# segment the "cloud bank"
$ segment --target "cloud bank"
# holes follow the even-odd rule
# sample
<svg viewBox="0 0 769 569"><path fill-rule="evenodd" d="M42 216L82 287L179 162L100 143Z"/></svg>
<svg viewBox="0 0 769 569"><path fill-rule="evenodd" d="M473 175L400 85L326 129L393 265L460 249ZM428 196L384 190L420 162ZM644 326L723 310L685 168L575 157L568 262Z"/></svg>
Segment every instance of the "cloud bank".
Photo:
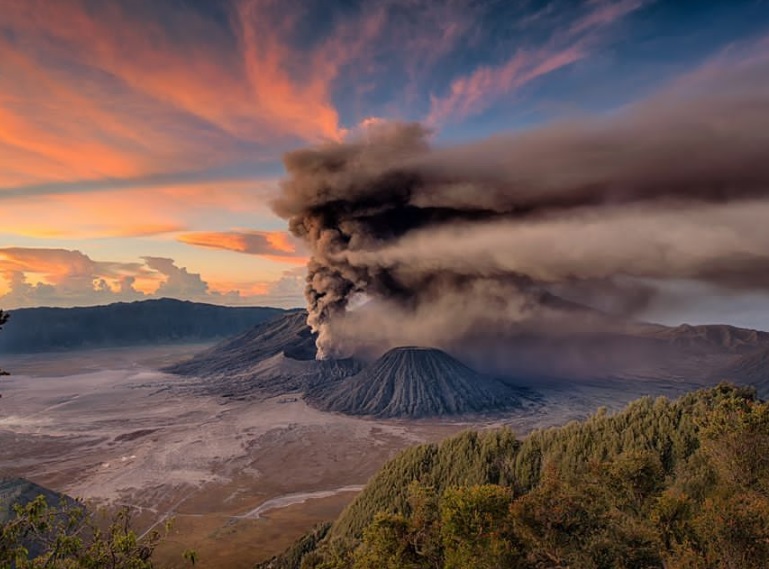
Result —
<svg viewBox="0 0 769 569"><path fill-rule="evenodd" d="M7 247L0 249L0 304L6 309L40 306L81 306L166 297L219 304L267 305L282 307L296 307L300 298L302 277L293 270L285 271L282 277L273 282L253 283L231 283L209 282L200 275L180 266L172 259L164 257L146 256L139 262L96 261L79 250Z"/></svg>

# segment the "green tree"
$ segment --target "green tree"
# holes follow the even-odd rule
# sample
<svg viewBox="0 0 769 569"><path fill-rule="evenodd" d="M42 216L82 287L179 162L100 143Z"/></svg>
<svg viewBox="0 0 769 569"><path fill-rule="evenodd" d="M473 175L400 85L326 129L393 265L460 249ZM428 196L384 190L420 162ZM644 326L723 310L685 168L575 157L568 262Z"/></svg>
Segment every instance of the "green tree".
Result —
<svg viewBox="0 0 769 569"><path fill-rule="evenodd" d="M0 309L0 330L2 330L3 325L7 322L9 318L9 314ZM0 376L7 375L9 375L8 372L4 371L1 367L0 370Z"/></svg>
<svg viewBox="0 0 769 569"><path fill-rule="evenodd" d="M386 465L328 533L305 559L313 559L302 569L350 569L354 551L358 569L380 567L434 568L619 569L755 569L769 567L769 404L759 400L754 389L725 385L685 395L674 403L664 398L642 398L613 416L602 411L586 421L534 432L520 443L504 432L464 433L441 444L415 447Z"/></svg>
<svg viewBox="0 0 769 569"><path fill-rule="evenodd" d="M354 555L354 569L419 569L426 566L421 563L420 557L414 549L410 533L410 522L404 515L379 513L375 517L364 533L363 540Z"/></svg>
<svg viewBox="0 0 769 569"><path fill-rule="evenodd" d="M416 553L423 561L424 567L439 568L443 566L443 551L441 539L441 524L439 506L439 499L434 487L421 484L415 481L409 485L409 507L410 541Z"/></svg>
<svg viewBox="0 0 769 569"><path fill-rule="evenodd" d="M565 480L554 467L546 468L542 483L529 493L515 502L511 508L516 528L525 542L529 566L560 568L578 567L583 568L641 569L663 568L658 539L653 527L642 517L636 516L634 504L638 497L633 495L617 497L611 482L617 471L644 472L648 463L635 454L628 460L622 460L617 464L595 463L589 470ZM636 487L637 482L631 481L622 491Z"/></svg>
<svg viewBox="0 0 769 569"><path fill-rule="evenodd" d="M131 511L127 508L121 508L102 526L86 509L82 503L55 508L48 505L42 495L26 504L14 506L15 516L0 526L0 569L122 569L153 569L151 556L164 535L158 530L153 530L139 538L131 526ZM193 564L197 557L193 552L185 552L185 558Z"/></svg>
<svg viewBox="0 0 769 569"><path fill-rule="evenodd" d="M508 488L495 485L477 485L468 487L453 488L446 491L441 500L440 509L441 527L444 549L445 569L492 569L503 567L512 569L519 566L522 559L521 548L514 533L510 517L510 506L512 499L512 491Z"/></svg>

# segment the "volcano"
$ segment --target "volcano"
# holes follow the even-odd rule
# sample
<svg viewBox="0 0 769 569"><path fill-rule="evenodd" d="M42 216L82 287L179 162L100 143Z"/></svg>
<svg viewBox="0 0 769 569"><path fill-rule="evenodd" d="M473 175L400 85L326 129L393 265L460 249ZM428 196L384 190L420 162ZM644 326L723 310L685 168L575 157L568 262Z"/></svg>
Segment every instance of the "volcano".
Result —
<svg viewBox="0 0 769 569"><path fill-rule="evenodd" d="M303 391L319 381L335 381L357 373L362 367L360 363L350 359L322 361L316 360L315 336L306 323L307 315L306 311L296 311L257 326L246 332L200 353L190 359L165 368L165 372L202 379L205 393L231 397L272 396Z"/></svg>
<svg viewBox="0 0 769 569"><path fill-rule="evenodd" d="M390 350L368 367L354 376L329 384L321 384L305 393L308 402L322 410L339 412L351 415L365 415L383 418L406 417L410 418L476 413L518 407L522 405L516 391L492 378L479 374L443 351L433 348L411 347L401 347Z"/></svg>
<svg viewBox="0 0 769 569"><path fill-rule="evenodd" d="M268 397L291 393L304 393L308 402L319 408L359 415L396 416L425 416L493 410L515 405L522 384L535 388L541 379L558 382L607 380L661 381L698 385L713 385L724 379L757 386L762 393L769 392L769 333L721 325L680 326L674 327L630 321L613 321L591 314L583 330L577 330L572 321L582 321L585 312L568 306L571 323L565 330L519 326L502 332L482 329L462 342L443 346L452 356L435 348L396 348L364 370L362 362L355 359L316 360L315 336L307 325L306 311L292 311L168 368L163 371L196 378L205 393L229 397Z"/></svg>

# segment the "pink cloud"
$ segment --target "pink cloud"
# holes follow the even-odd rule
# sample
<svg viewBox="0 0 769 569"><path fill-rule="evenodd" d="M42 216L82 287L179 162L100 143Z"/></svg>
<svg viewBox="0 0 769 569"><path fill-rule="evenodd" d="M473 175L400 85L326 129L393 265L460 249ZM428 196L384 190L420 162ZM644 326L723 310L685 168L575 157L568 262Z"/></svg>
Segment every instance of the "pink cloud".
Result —
<svg viewBox="0 0 769 569"><path fill-rule="evenodd" d="M0 192L0 208L4 213L2 233L39 239L62 238L90 238L146 236L185 231L202 222L210 223L212 218L226 218L232 214L260 216L268 215L269 210L266 204L276 184L273 180L206 182L172 185L141 185L135 188L91 193L81 192L48 195L38 200L23 196L3 198Z"/></svg>
<svg viewBox="0 0 769 569"><path fill-rule="evenodd" d="M451 119L457 119L469 116L483 110L494 101L536 79L581 59L587 55L586 51L579 46L572 46L561 51L551 52L544 50L533 53L519 52L500 67L480 67L468 76L458 78L451 85L449 94L442 98L433 98L430 112L427 118L428 124L439 124Z"/></svg>
<svg viewBox="0 0 769 569"><path fill-rule="evenodd" d="M427 124L436 125L449 121L458 121L483 111L504 97L512 94L517 90L541 77L568 66L588 56L599 41L603 30L644 5L644 0L621 0L617 2L599 2L586 14L564 29L557 30L543 46L527 50L521 48L503 64L496 66L484 66L476 69L469 74L457 78L451 83L448 94L431 97L431 106L426 120Z"/></svg>
<svg viewBox="0 0 769 569"><path fill-rule="evenodd" d="M579 19L573 24L569 30L570 34L577 35L590 29L610 25L627 15L639 9L650 2L647 0L622 0L618 1L604 0L599 0L592 3L596 8L583 17Z"/></svg>
<svg viewBox="0 0 769 569"><path fill-rule="evenodd" d="M0 305L7 309L29 306L62 306L87 305L165 296L197 301L225 304L252 304L282 306L301 306L303 282L293 270L285 272L272 281L245 281L228 283L215 279L210 281L202 275L179 265L173 258L147 256L136 262L98 261L78 250L43 248L8 247L0 249Z"/></svg>
<svg viewBox="0 0 769 569"><path fill-rule="evenodd" d="M239 40L236 46L218 23L202 18L193 10L169 10L158 4L156 11L167 20L162 26L160 17L148 18L143 8L129 9L130 3L109 2L88 4L82 0L58 2L0 0L1 20L0 37L0 187L54 181L138 176L188 167L203 168L254 156L253 148L246 151L240 142L265 144L297 139L312 141L339 137L338 114L330 100L329 89L335 74L334 62L320 53L298 69L295 63L306 56L294 50L263 12L261 3L239 2L232 16Z"/></svg>
<svg viewBox="0 0 769 569"><path fill-rule="evenodd" d="M275 261L303 265L307 264L308 258L300 249L301 243L285 231L229 231L227 232L200 232L184 233L178 237L178 241L191 245L226 250L259 256Z"/></svg>

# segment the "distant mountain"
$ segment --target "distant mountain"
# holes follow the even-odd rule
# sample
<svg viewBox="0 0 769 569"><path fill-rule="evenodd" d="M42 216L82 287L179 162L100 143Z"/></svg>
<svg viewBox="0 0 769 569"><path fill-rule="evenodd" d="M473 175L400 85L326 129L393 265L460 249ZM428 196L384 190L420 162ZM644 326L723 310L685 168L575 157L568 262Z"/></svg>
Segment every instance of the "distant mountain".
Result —
<svg viewBox="0 0 769 569"><path fill-rule="evenodd" d="M589 322L580 330L580 319L574 319L561 329L557 325L528 329L524 326L501 333L490 331L481 331L459 345L449 346L448 351L482 372L504 375L557 378L582 380L622 378L689 382L704 385L712 384L710 377L713 370L721 370L733 363L736 358L769 349L769 333L723 325L683 325L675 327L633 322ZM737 375L731 379L740 383L748 383L748 378Z"/></svg>
<svg viewBox="0 0 769 569"><path fill-rule="evenodd" d="M760 396L765 397L769 397L769 348L752 352L735 359L732 363L719 370L713 375L714 379L719 380L738 381L742 383L750 384L756 388Z"/></svg>
<svg viewBox="0 0 769 569"><path fill-rule="evenodd" d="M306 311L295 311L259 325L235 337L200 353L190 359L166 368L162 371L185 376L193 376L205 380L205 388L207 392L230 397L238 397L256 394L273 395L302 391L320 381L333 381L357 373L361 368L361 364L352 360L339 360L319 361L315 359L315 337L306 323L307 315Z"/></svg>
<svg viewBox="0 0 769 569"><path fill-rule="evenodd" d="M311 404L323 410L340 412L352 415L367 415L379 417L421 417L475 413L522 406L516 391L491 378L479 374L444 352L435 348L402 347L391 350L355 376L333 383L322 383L307 393L306 398Z"/></svg>
<svg viewBox="0 0 769 569"><path fill-rule="evenodd" d="M28 308L9 311L11 316L0 335L0 353L24 353L85 348L206 341L238 334L248 328L284 314L286 310L263 307L229 307L169 299L159 299L90 307L66 308Z"/></svg>
<svg viewBox="0 0 769 569"><path fill-rule="evenodd" d="M720 324L704 325L692 325L685 324L674 327L658 327L654 329L648 329L646 336L668 342L673 345L695 352L708 353L715 351L720 351L739 354L749 353L758 348L769 347L769 333L761 331Z"/></svg>
<svg viewBox="0 0 769 569"><path fill-rule="evenodd" d="M269 396L303 392L309 403L321 409L355 415L372 415L380 417L419 417L480 412L520 406L519 390L477 373L439 349L403 348L392 350L366 369L358 360L316 360L315 336L306 324L306 312L298 311L257 326L242 334L198 354L191 359L166 368L162 371L203 379L204 391L228 397Z"/></svg>
<svg viewBox="0 0 769 569"><path fill-rule="evenodd" d="M678 382L688 385L714 385L724 378L743 384L756 384L763 376L762 351L769 353L769 333L723 325L681 326L675 327L605 318L594 312L582 312L568 304L558 309L571 315L562 327L543 321L539 327L515 324L503 332L483 328L460 344L429 352L422 365L407 351L395 351L360 374L363 364L355 360L315 361L315 338L306 323L306 311L294 311L259 325L164 371L202 379L206 392L233 397L303 392L316 407L346 413L385 416L424 416L498 409L509 403L497 382L488 383L487 376L499 377L516 396L519 385L535 386L539 381L624 380ZM440 368L443 356L457 358L480 373L450 365ZM440 384L444 377L456 378L456 383ZM471 384L476 391L463 392Z"/></svg>

